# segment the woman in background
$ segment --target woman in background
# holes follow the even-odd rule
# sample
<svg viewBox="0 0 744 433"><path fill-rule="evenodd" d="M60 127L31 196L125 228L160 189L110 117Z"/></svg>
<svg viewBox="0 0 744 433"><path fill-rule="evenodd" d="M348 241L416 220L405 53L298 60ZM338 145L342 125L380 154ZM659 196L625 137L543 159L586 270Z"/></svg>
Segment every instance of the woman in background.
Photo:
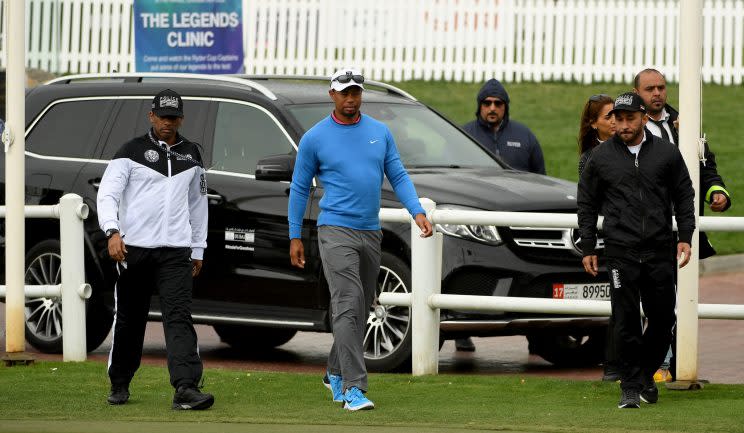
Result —
<svg viewBox="0 0 744 433"><path fill-rule="evenodd" d="M580 156L578 169L580 177L586 163L590 157L592 149L600 143L609 139L615 134L615 127L614 116L610 113L614 104L614 99L605 94L598 94L590 97L586 103L582 111L578 141L579 152ZM614 342L613 323L612 317L610 317L607 333L603 381L615 381L620 379L615 346Z"/></svg>
<svg viewBox="0 0 744 433"><path fill-rule="evenodd" d="M609 139L615 134L615 127L614 116L609 112L613 109L614 100L608 95L604 94L592 95L585 105L582 113L578 141L580 158L579 163L579 176L583 170L584 166L590 155L592 149L600 143Z"/></svg>

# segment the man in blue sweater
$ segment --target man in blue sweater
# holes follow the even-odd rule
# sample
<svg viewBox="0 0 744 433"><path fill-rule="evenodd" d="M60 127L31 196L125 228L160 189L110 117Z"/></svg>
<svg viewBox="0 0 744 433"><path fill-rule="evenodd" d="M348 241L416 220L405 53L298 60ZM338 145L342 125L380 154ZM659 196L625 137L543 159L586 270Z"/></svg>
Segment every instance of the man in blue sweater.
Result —
<svg viewBox="0 0 744 433"><path fill-rule="evenodd" d="M386 175L399 199L415 219L423 237L432 236L432 227L421 206L414 187L400 159L392 134L386 125L360 112L364 78L360 72L352 67L336 71L331 78L329 94L335 106L331 114L307 131L301 139L291 185L288 210L291 263L302 269L305 263L304 248L301 238L301 229L312 180L317 175L325 190L319 204L321 211L317 221L319 249L330 291L334 342L329 355L327 373L322 381L332 392L334 402L344 402L344 410L374 409L374 403L366 398L367 378L363 342L370 306L375 296L381 256L382 236L379 215L382 182Z"/></svg>

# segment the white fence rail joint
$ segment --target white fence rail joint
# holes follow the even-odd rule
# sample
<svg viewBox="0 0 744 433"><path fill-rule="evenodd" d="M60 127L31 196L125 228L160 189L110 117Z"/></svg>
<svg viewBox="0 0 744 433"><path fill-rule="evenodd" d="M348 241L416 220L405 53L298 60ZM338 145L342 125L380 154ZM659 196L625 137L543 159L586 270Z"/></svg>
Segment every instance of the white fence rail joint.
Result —
<svg viewBox="0 0 744 433"><path fill-rule="evenodd" d="M510 312L564 314L592 316L610 316L612 306L608 301L463 295L441 294L442 233L436 232L436 224L466 224L516 227L577 228L577 216L573 214L475 211L467 210L436 209L436 203L424 197L421 202L435 230L434 236L425 240L419 237L420 231L408 214L405 209L395 209L385 208L380 210L380 220L387 222L411 222L411 233L412 293L381 293L378 302L383 305L411 307L412 345L412 375L438 374L438 355L439 309L479 312ZM744 305L710 304L698 304L698 315L699 319L727 319L744 320ZM744 217L700 217L700 230L713 231L744 231ZM597 228L601 228L602 220L600 216ZM577 257L577 267L581 260Z"/></svg>
<svg viewBox="0 0 744 433"><path fill-rule="evenodd" d="M63 351L63 361L85 361L87 356L86 337L86 301L92 294L92 287L85 282L84 255L84 230L83 221L87 218L89 211L88 206L82 202L82 198L74 194L65 194L58 205L40 206L25 206L24 210L26 218L52 218L60 220L61 285L25 285L25 298L61 298L62 309ZM0 284L0 298L6 298L6 287ZM0 217L5 218L6 206L0 206ZM16 326L25 326L22 322Z"/></svg>

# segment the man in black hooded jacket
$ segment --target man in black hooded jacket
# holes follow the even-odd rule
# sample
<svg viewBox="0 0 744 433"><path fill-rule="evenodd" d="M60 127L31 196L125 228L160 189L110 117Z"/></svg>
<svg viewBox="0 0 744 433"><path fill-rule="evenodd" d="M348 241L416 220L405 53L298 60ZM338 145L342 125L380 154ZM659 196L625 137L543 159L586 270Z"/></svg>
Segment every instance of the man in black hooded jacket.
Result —
<svg viewBox="0 0 744 433"><path fill-rule="evenodd" d="M678 149L667 141L653 135L644 127L647 121L641 97L634 93L625 93L616 98L613 110L617 131L615 136L595 148L580 178L578 189L578 218L583 256L582 262L587 273L596 276L598 272L596 248L598 214L604 215L603 227L607 268L610 277L612 310L617 351L620 366L622 395L618 408L638 408L641 402L656 403L659 393L652 376L661 363L672 339L672 331L675 324L675 251L680 268L689 262L691 240L695 227L694 192L687 168ZM676 246L672 226L673 210L677 221L678 239ZM640 311L640 303L649 322L643 330Z"/></svg>
<svg viewBox="0 0 744 433"><path fill-rule="evenodd" d="M518 170L542 174L546 174L543 154L538 140L529 128L523 124L509 119L509 96L502 84L497 79L490 79L481 88L477 96L476 120L463 125L463 129L491 152L497 155L511 167ZM475 351L475 346L470 338L459 338L455 340L456 351Z"/></svg>
<svg viewBox="0 0 744 433"><path fill-rule="evenodd" d="M528 127L509 118L509 109L510 99L503 85L497 79L491 79L482 86L477 96L477 103L476 120L463 125L463 129L489 150L499 156L514 169L541 174L546 174L542 150L536 137Z"/></svg>

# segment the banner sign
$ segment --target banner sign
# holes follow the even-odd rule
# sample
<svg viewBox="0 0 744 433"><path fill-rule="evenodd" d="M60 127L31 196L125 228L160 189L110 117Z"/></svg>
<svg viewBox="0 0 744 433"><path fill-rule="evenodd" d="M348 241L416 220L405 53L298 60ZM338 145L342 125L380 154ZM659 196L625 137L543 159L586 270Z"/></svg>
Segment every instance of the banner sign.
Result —
<svg viewBox="0 0 744 433"><path fill-rule="evenodd" d="M237 73L242 72L244 56L243 51L242 0L134 0L134 7L135 67L137 72L169 72L219 74Z"/></svg>

